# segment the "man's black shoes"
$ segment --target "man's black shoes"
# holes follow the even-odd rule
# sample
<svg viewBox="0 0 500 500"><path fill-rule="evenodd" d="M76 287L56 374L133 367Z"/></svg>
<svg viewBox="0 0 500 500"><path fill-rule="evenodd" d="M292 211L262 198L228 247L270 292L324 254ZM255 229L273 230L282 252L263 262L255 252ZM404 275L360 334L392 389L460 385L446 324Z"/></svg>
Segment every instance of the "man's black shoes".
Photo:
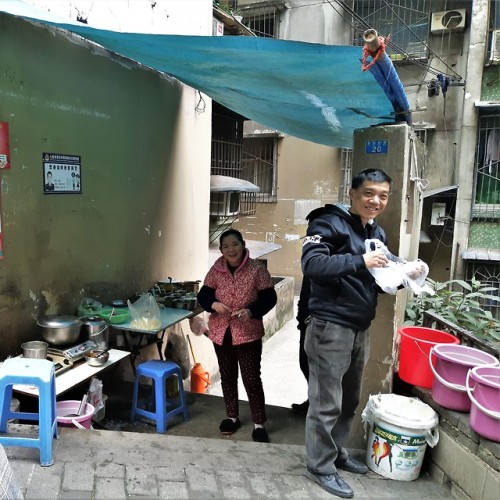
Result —
<svg viewBox="0 0 500 500"><path fill-rule="evenodd" d="M344 498L352 498L354 495L352 488L346 483L338 473L335 473L331 475L327 475L319 474L313 472L308 468L306 468L306 477L315 482L319 485L326 491L334 495Z"/></svg>
<svg viewBox="0 0 500 500"><path fill-rule="evenodd" d="M337 469L345 470L345 471L357 474L366 474L369 470L368 466L361 462L352 458L349 456L345 459L338 459L334 462Z"/></svg>

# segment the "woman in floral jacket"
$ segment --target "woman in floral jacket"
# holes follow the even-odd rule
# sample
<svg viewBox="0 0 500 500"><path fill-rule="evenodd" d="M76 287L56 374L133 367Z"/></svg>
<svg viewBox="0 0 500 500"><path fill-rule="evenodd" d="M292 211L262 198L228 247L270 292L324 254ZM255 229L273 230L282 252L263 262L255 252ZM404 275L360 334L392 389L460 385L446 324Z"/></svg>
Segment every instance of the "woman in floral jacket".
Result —
<svg viewBox="0 0 500 500"><path fill-rule="evenodd" d="M219 428L222 434L231 435L240 428L238 390L238 364L240 369L244 386L247 393L254 426L252 437L256 442L270 442L264 425L266 421L265 400L261 377L262 338L264 335L263 316L276 305L277 299L271 276L262 263L250 257L241 233L233 228L223 232L220 238L220 250L222 255L210 269L198 294L198 302L207 311L211 313L209 319L209 337L213 343L218 360L227 418L222 421Z"/></svg>

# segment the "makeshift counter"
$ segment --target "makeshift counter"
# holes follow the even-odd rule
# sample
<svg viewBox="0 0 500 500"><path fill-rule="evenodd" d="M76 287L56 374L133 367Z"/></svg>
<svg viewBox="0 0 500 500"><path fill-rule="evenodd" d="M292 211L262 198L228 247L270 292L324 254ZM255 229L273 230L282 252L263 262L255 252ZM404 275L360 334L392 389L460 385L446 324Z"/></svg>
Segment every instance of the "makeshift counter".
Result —
<svg viewBox="0 0 500 500"><path fill-rule="evenodd" d="M163 360L164 358L162 350L162 346L165 334L167 329L185 319L187 319L200 313L202 309L193 311L185 309L163 307L165 308L160 308L160 319L158 327L147 330L132 326L132 319L120 324L109 325L114 329L118 330L122 333L125 344L125 348L130 352L130 361L132 365L132 369L135 375L135 360L140 353L141 349L154 343L158 348L159 359Z"/></svg>

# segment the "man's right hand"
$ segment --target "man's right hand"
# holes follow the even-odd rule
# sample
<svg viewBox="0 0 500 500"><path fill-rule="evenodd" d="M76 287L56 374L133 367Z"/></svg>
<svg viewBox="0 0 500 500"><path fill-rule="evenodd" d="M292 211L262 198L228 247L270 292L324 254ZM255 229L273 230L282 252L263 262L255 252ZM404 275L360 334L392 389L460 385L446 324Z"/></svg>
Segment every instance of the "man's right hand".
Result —
<svg viewBox="0 0 500 500"><path fill-rule="evenodd" d="M389 261L385 254L378 250L368 252L362 255L365 261L365 265L367 269L379 268L383 268L387 265Z"/></svg>

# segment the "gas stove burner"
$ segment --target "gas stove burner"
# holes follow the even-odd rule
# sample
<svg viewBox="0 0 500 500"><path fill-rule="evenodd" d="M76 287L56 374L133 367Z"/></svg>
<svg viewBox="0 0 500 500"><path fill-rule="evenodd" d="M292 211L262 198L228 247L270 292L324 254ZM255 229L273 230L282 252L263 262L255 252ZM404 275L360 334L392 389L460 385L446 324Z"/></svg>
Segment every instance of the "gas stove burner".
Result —
<svg viewBox="0 0 500 500"><path fill-rule="evenodd" d="M84 342L76 345L63 347L59 349L51 348L47 348L47 359L54 363L55 373L56 376L72 368L75 362L81 359L89 352L97 348L97 345L94 341L88 340Z"/></svg>
<svg viewBox="0 0 500 500"><path fill-rule="evenodd" d="M59 349L52 348L48 348L47 351L48 355L58 355L68 359L73 362L78 360L84 357L90 351L98 348L97 344L93 340L88 340L83 343L71 346L62 347Z"/></svg>
<svg viewBox="0 0 500 500"><path fill-rule="evenodd" d="M54 364L55 373L56 377L60 374L69 369L73 367L73 362L69 359L62 355L57 354L53 353L49 353L47 356L47 360L52 361Z"/></svg>

